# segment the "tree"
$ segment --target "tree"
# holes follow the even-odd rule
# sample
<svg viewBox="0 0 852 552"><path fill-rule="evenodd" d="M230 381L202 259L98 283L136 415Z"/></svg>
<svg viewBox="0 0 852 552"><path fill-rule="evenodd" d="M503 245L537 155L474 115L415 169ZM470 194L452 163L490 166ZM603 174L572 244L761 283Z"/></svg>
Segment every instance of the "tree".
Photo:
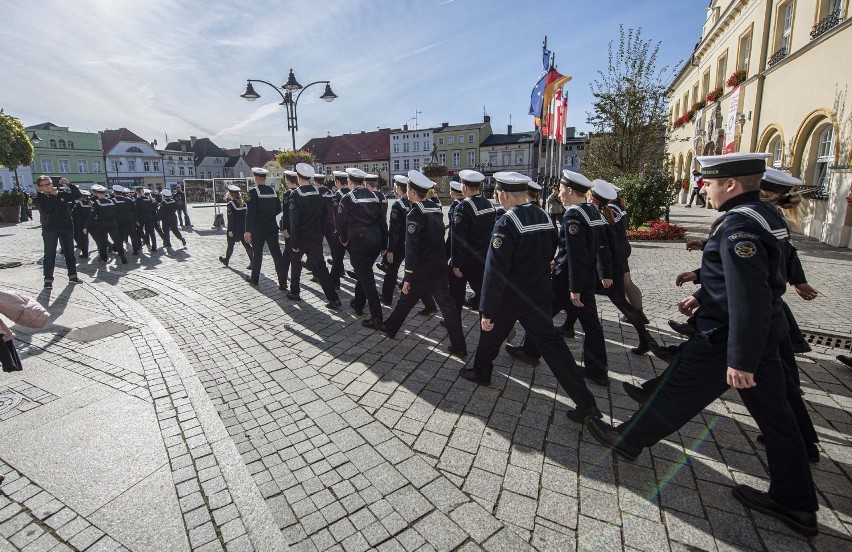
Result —
<svg viewBox="0 0 852 552"><path fill-rule="evenodd" d="M658 69L656 65L660 44L642 38L640 29L625 29L620 25L620 38L616 50L610 41L607 69L598 71L598 77L589 85L594 99L592 113L588 113L587 121L594 129L583 163L587 176L611 181L619 176L639 173L644 169L663 169L666 153L667 104L665 82L670 75L668 66Z"/></svg>
<svg viewBox="0 0 852 552"><path fill-rule="evenodd" d="M17 167L23 165L29 165L33 162L34 151L33 147L20 120L4 113L3 109L0 109L0 164L14 170L16 183L19 183L17 171Z"/></svg>
<svg viewBox="0 0 852 552"><path fill-rule="evenodd" d="M314 158L311 152L304 150L295 151L291 150L284 150L277 154L276 160L282 168L289 167L295 167L296 164L301 163L306 163L314 166Z"/></svg>

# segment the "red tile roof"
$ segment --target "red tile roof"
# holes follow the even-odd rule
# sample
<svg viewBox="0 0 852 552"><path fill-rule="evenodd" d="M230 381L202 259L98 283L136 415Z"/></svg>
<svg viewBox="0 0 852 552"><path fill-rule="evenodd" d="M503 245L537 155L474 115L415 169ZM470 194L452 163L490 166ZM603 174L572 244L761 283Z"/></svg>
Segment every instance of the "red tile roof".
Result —
<svg viewBox="0 0 852 552"><path fill-rule="evenodd" d="M341 164L367 161L390 160L390 138L391 129L381 129L376 131L325 137L312 139L301 148L312 152L316 162L326 164L337 163Z"/></svg>
<svg viewBox="0 0 852 552"><path fill-rule="evenodd" d="M120 141L148 143L148 142L131 131L123 127L116 130L105 130L101 132L102 138L102 144L104 155L108 154Z"/></svg>

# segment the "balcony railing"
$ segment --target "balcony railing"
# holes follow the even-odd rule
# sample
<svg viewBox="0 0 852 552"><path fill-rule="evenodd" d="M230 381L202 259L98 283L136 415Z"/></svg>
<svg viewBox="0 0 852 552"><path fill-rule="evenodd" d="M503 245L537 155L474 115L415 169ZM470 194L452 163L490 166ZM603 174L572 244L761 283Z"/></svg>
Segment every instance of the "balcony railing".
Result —
<svg viewBox="0 0 852 552"><path fill-rule="evenodd" d="M816 24L811 31L811 40L815 39L839 24L841 20L841 10L839 9L831 13Z"/></svg>
<svg viewBox="0 0 852 552"><path fill-rule="evenodd" d="M770 68L787 57L787 52L786 47L782 47L774 53L771 56L768 61L768 65Z"/></svg>

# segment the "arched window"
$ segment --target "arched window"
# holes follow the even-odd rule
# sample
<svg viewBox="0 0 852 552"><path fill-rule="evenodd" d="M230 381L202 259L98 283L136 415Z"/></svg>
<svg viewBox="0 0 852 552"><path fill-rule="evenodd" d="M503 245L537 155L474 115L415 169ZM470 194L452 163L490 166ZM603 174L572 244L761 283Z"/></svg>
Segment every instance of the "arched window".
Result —
<svg viewBox="0 0 852 552"><path fill-rule="evenodd" d="M130 146L126 151L129 153L143 153L143 151L139 148L134 146Z"/></svg>
<svg viewBox="0 0 852 552"><path fill-rule="evenodd" d="M55 139L50 139L49 144L51 149L57 149L57 143Z"/></svg>
<svg viewBox="0 0 852 552"><path fill-rule="evenodd" d="M813 184L819 187L819 192L821 196L826 196L829 182L829 168L833 160L834 154L834 127L829 125L820 133L816 159L813 176Z"/></svg>
<svg viewBox="0 0 852 552"><path fill-rule="evenodd" d="M69 140L67 144L68 144L68 149L74 149L74 142Z"/></svg>
<svg viewBox="0 0 852 552"><path fill-rule="evenodd" d="M766 152L772 154L771 163L774 168L781 168L783 165L783 143L780 134L776 134L769 142L767 147Z"/></svg>
<svg viewBox="0 0 852 552"><path fill-rule="evenodd" d="M61 138L58 142L59 149L66 149L66 142L62 139Z"/></svg>

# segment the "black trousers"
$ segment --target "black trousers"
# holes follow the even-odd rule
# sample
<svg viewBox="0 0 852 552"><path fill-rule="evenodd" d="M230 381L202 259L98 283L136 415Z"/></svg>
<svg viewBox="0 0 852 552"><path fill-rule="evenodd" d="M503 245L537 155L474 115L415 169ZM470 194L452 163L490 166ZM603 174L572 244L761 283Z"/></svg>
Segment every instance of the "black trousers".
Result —
<svg viewBox="0 0 852 552"><path fill-rule="evenodd" d="M89 236L83 232L84 227L82 221L80 224L74 226L74 241L76 245L80 250L82 256L88 256L89 252Z"/></svg>
<svg viewBox="0 0 852 552"><path fill-rule="evenodd" d="M253 262L253 251L252 246L245 241L243 232L239 234L235 233L234 236L227 236L227 245L225 257L225 262L228 263L232 255L234 249L234 245L238 242L242 244L245 250L251 265Z"/></svg>
<svg viewBox="0 0 852 552"><path fill-rule="evenodd" d="M113 222L99 222L97 226L92 231L96 243L98 248L100 259L105 262L108 258L108 252L110 249L110 240L112 243L112 248L118 253L121 258L124 258L125 254L117 223Z"/></svg>
<svg viewBox="0 0 852 552"><path fill-rule="evenodd" d="M566 309L566 327L573 327L575 321L579 320L585 335L583 343L583 359L585 371L593 375L605 375L607 371L607 358L604 335L596 306L596 299L594 293L583 293L579 296L584 307L577 307L570 301L570 290L556 278L554 284L555 297L553 311L553 316ZM533 341L525 337L522 349L528 355L538 358L542 355Z"/></svg>
<svg viewBox="0 0 852 552"><path fill-rule="evenodd" d="M624 292L623 281L623 272L620 276L613 280L613 284L610 288L598 290L600 294L605 295L627 319L637 332L639 339L639 343L640 347L647 346L652 340L650 333L647 329L644 320L644 316L642 311L632 306L627 300ZM577 308L572 311L568 309L565 323L565 327L572 327L577 319ZM617 281L620 281L620 285L616 284ZM586 300L580 299L585 304ZM598 319L598 327L601 323ZM597 319L597 314L595 311L595 316ZM586 331L585 325L583 330Z"/></svg>
<svg viewBox="0 0 852 552"><path fill-rule="evenodd" d="M376 285L373 269L373 265L381 250L381 235L379 229L375 227L352 229L350 232L348 249L351 263L357 279L353 304L354 308L361 310L368 303L371 316L374 320L382 320L383 315Z"/></svg>
<svg viewBox="0 0 852 552"><path fill-rule="evenodd" d="M381 298L387 303L391 303L394 295L394 289L398 287L398 274L404 260L404 250L398 252L394 252L394 262L386 265L386 272L383 280ZM420 298L426 310L433 311L437 309L435 302L431 294L425 294Z"/></svg>
<svg viewBox="0 0 852 552"><path fill-rule="evenodd" d="M700 206L705 206L705 201L700 194L700 188L694 186L691 191L689 199L687 205L692 205L692 201L696 198L698 199L697 204L700 204Z"/></svg>
<svg viewBox="0 0 852 552"><path fill-rule="evenodd" d="M297 253L290 248L288 252L288 256L293 255L290 259L291 264L294 274L291 281L290 290L293 294L299 295L300 291L300 275L301 271L302 257L306 257L308 268L318 280L328 301L334 301L339 299L335 289L324 259L322 243L323 242L319 241L315 243L307 245Z"/></svg>
<svg viewBox="0 0 852 552"><path fill-rule="evenodd" d="M462 277L457 278L450 267L449 280L450 292L458 312L461 313L464 304L466 293L466 288L468 283L478 299L481 296L482 284L484 276L484 265L477 263L461 267Z"/></svg>
<svg viewBox="0 0 852 552"><path fill-rule="evenodd" d="M171 244L170 234L174 234L174 236L180 240L183 240L183 237L178 226L178 222L176 218L172 220L166 219L162 219L162 228L163 234L162 236L165 247L170 248Z"/></svg>
<svg viewBox="0 0 852 552"><path fill-rule="evenodd" d="M757 387L739 390L742 401L764 435L770 476L769 494L774 500L787 507L807 511L816 511L818 507L812 478L807 459L804 440L788 397L793 384L788 371L782 365L777 351L778 343L773 347L770 342L758 366L753 368ZM644 405L626 422L617 428L627 443L641 447L651 446L679 429L730 388L726 383L727 360L727 337L714 339L698 335L689 339L678 357L662 379L655 397Z"/></svg>
<svg viewBox="0 0 852 552"><path fill-rule="evenodd" d="M443 316L453 349L460 351L467 351L459 314L450 295L445 261L441 261L433 266L420 268L410 280L410 288L408 294L401 294L400 298L392 312L385 322L385 328L390 335L395 335L412 309L421 299L428 296L432 298Z"/></svg>
<svg viewBox="0 0 852 552"><path fill-rule="evenodd" d="M282 262L282 270L285 277L285 283L286 285L288 275L291 282L300 280L301 270L302 272L301 256L293 252L291 248L292 243L290 239L285 239L285 243L283 251Z"/></svg>
<svg viewBox="0 0 852 552"><path fill-rule="evenodd" d="M581 368L577 365L565 341L557 332L553 325L550 305L543 305L524 312L519 312L508 303L504 301L497 313L493 315L492 321L495 325L491 331L480 331L480 335L473 366L478 378L490 378L493 371L493 361L516 321L520 322L526 333L527 340L534 342L536 348L540 350L545 361L559 383L579 408L591 406L596 404L594 397L584 382Z"/></svg>
<svg viewBox="0 0 852 552"><path fill-rule="evenodd" d="M801 343L805 341L804 336L791 310L785 301L783 304L784 313L790 328L789 334L790 338L793 343Z"/></svg>
<svg viewBox="0 0 852 552"><path fill-rule="evenodd" d="M119 225L119 231L122 243L126 243L129 239L134 252L138 252L142 246L141 241L136 231L136 223L134 222L130 224Z"/></svg>
<svg viewBox="0 0 852 552"><path fill-rule="evenodd" d="M287 282L287 272L284 264L284 260L278 239L279 231L277 226L264 229L257 229L252 234L252 242L251 244L253 252L251 274L250 278L252 283L258 283L262 262L264 244L268 248L273 260L279 283L279 287L286 288Z"/></svg>
<svg viewBox="0 0 852 552"><path fill-rule="evenodd" d="M340 280L343 275L344 267L344 257L348 249L340 242L339 236L335 235L335 240L333 240L335 246L331 247L332 261L332 267L330 273L332 280L336 287L340 287Z"/></svg>
<svg viewBox="0 0 852 552"><path fill-rule="evenodd" d="M181 226L187 226L191 225L186 204L178 205L177 213L178 219L179 217L179 222Z"/></svg>
<svg viewBox="0 0 852 552"><path fill-rule="evenodd" d="M152 220L145 221L140 221L138 224L139 233L141 234L140 240L153 249L151 250L157 249L157 241L156 236L158 229L154 221ZM160 235L162 236L162 232L160 231Z"/></svg>

